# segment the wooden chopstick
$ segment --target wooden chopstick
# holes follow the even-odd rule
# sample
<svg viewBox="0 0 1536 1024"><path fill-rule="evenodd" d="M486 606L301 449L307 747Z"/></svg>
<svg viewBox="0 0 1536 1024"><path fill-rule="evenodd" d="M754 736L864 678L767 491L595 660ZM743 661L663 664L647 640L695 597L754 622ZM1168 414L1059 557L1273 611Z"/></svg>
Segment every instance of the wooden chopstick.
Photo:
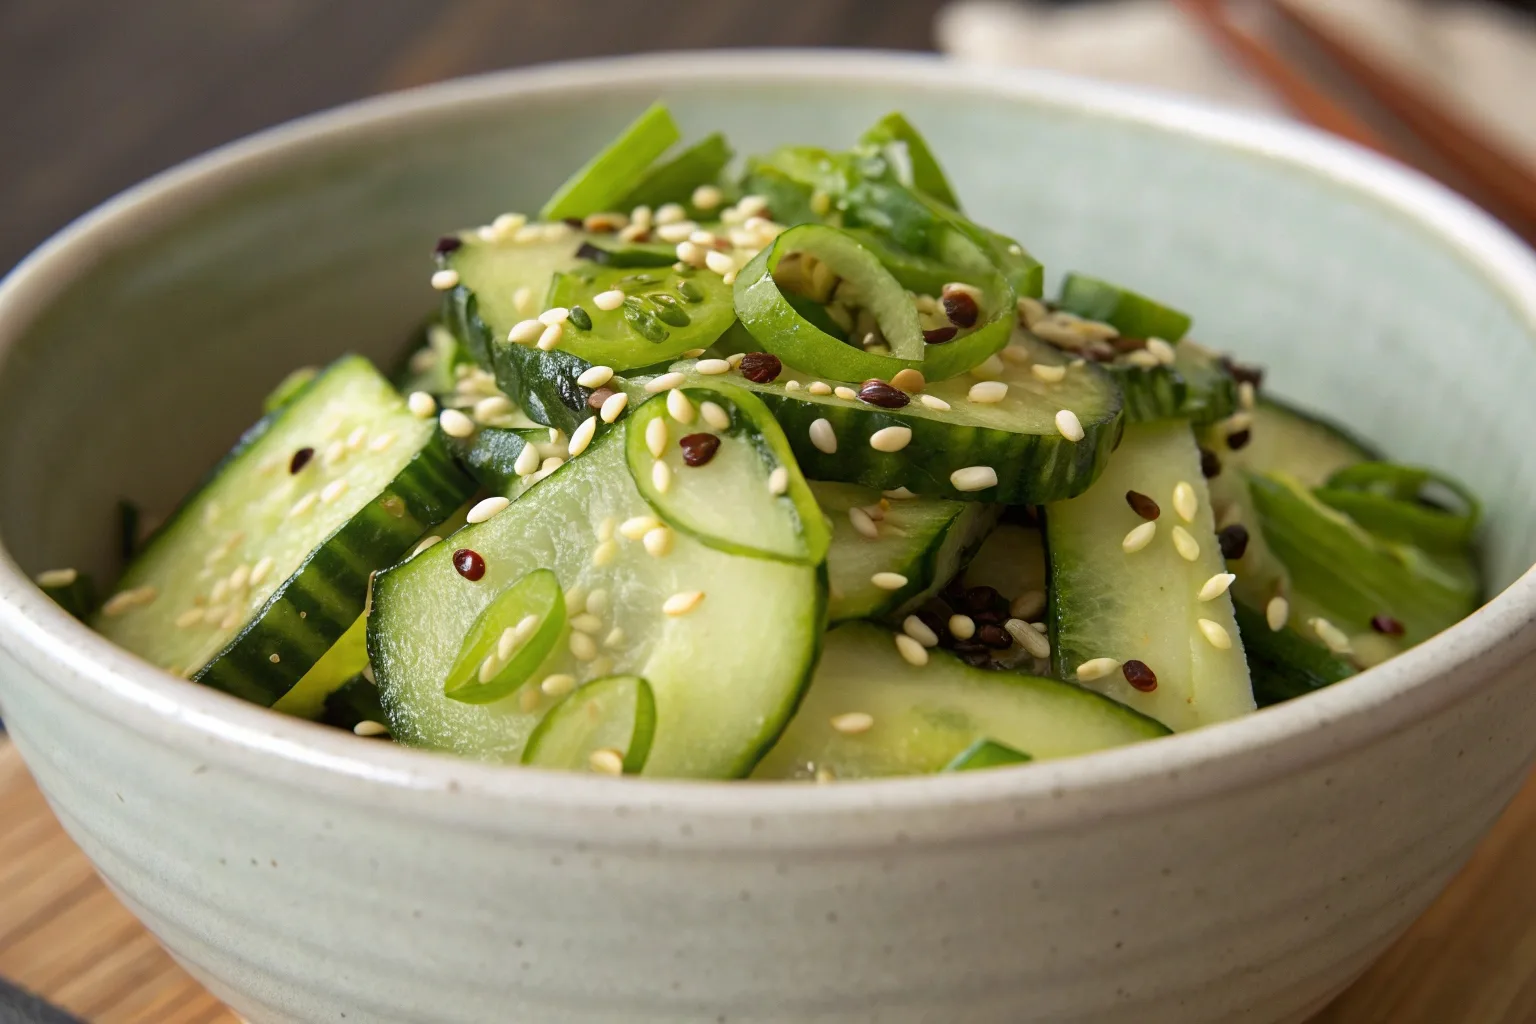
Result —
<svg viewBox="0 0 1536 1024"><path fill-rule="evenodd" d="M1487 134L1454 113L1444 103L1399 72L1367 55L1360 47L1290 0L1270 0L1272 6L1379 104L1408 127L1438 157L1472 184L1492 211L1512 222L1523 221L1526 226L1536 225L1536 174L1517 156Z"/></svg>

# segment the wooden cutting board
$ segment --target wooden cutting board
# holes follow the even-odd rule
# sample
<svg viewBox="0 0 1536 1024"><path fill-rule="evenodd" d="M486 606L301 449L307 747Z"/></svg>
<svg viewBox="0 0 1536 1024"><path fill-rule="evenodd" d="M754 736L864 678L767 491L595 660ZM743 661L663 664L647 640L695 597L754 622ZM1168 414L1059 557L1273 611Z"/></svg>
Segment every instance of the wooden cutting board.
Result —
<svg viewBox="0 0 1536 1024"><path fill-rule="evenodd" d="M101 883L82 854L62 832L11 745L0 738L0 975L95 1024L238 1024L239 1019L181 970ZM1395 947L1312 1024L1530 1024L1536 1020L1536 844L1536 782L1523 790L1453 885Z"/></svg>

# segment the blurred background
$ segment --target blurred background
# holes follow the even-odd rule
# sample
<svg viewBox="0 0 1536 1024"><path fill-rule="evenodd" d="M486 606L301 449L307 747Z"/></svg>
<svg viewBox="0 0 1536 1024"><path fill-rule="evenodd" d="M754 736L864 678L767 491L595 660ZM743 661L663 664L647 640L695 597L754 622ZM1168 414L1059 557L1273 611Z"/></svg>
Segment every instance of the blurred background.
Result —
<svg viewBox="0 0 1536 1024"><path fill-rule="evenodd" d="M1048 67L1187 91L1242 105L1294 111L1236 50L1190 12L1205 5L1164 0L1084 0L1076 3L915 0L648 1L576 0L0 0L0 89L13 100L0 111L0 270L9 267L65 222L126 186L198 152L292 117L372 94L472 73L577 57L723 46L823 46L947 51L964 60ZM1309 0L1304 5L1330 22L1536 164L1536 0ZM1354 90L1329 80L1311 47L1259 0L1224 5L1236 25L1342 96L1369 125L1398 140ZM1403 141L1413 162L1432 163L1434 158Z"/></svg>

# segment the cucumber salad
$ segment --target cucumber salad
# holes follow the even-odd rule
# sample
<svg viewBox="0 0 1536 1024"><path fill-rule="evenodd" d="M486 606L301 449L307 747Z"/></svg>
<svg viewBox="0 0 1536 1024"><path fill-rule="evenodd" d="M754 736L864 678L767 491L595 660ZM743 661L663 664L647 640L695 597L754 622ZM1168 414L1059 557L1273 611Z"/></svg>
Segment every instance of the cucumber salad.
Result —
<svg viewBox="0 0 1536 1024"><path fill-rule="evenodd" d="M1341 681L1450 626L1480 603L1476 499L1444 474L1391 461L1367 443L1262 391L1260 371L1189 338L1190 316L1128 287L1075 271L1047 298L1042 265L1018 242L969 218L923 137L898 113L883 118L844 152L794 145L738 160L720 133L685 146L667 108L656 104L576 172L533 217L511 212L437 240L430 279L442 302L393 368L353 355L293 373L268 399L262 416L179 509L144 540L125 505L125 571L102 603L75 569L42 572L39 585L108 638L167 671L286 713L409 745L485 760L617 775L827 781L981 769L1085 753L1232 719Z"/></svg>

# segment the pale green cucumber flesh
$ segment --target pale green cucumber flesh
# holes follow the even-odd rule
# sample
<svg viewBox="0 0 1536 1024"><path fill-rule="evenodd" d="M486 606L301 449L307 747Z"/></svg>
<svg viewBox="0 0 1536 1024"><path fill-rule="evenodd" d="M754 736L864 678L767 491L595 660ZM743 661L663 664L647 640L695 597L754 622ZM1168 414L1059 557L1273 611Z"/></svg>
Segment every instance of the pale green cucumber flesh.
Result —
<svg viewBox="0 0 1536 1024"><path fill-rule="evenodd" d="M978 739L988 738L1044 760L1090 752L1167 734L1164 726L1092 691L1061 681L1026 675L970 668L942 650L930 650L928 664L914 667L899 654L890 632L867 623L849 622L829 631L811 687L782 737L752 774L758 779L809 779L823 771L836 780L939 772ZM833 720L860 713L872 717L872 726L861 732L839 730Z"/></svg>
<svg viewBox="0 0 1536 1024"><path fill-rule="evenodd" d="M657 713L654 696L646 680L633 676L615 676L588 683L552 708L534 731L523 754L522 764L582 771L598 770L593 758L600 750L616 755L623 774L639 774L644 768L654 736Z"/></svg>
<svg viewBox="0 0 1536 1024"><path fill-rule="evenodd" d="M1212 577L1225 571L1195 440L1189 424L1176 420L1129 426L1123 444L1101 478L1081 497L1046 507L1046 539L1050 563L1052 640L1058 673L1074 680L1082 663L1105 657L1121 664L1132 659L1143 662L1154 671L1158 685L1150 693L1133 688L1120 668L1084 683L1180 731L1236 717L1254 710L1254 700L1230 596L1224 593L1204 602L1197 595ZM1139 551L1126 552L1122 545L1128 533L1145 522L1129 507L1126 496L1130 490L1149 496L1162 507L1153 540ZM1173 489L1182 482L1190 485L1197 502L1192 521L1185 521L1174 506ZM1198 546L1198 557L1189 561L1175 548L1172 531L1181 527ZM1202 618L1229 642L1220 649L1200 628Z"/></svg>

